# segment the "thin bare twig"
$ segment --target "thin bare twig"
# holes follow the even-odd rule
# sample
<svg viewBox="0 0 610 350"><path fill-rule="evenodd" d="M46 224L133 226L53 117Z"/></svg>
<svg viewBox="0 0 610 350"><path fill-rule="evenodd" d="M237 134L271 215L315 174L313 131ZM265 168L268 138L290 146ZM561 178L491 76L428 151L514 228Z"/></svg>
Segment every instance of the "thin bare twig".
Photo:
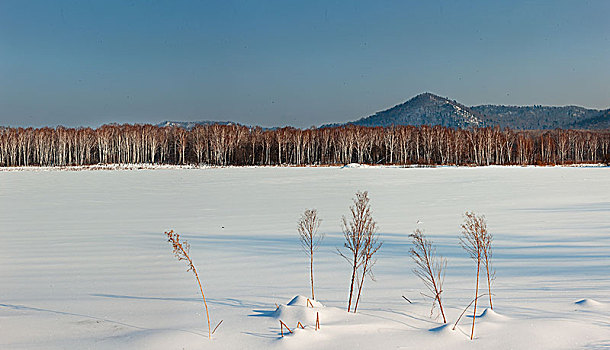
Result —
<svg viewBox="0 0 610 350"><path fill-rule="evenodd" d="M222 323L223 321L222 319L216 326L213 330L212 333L213 335L215 332Z"/></svg>
<svg viewBox="0 0 610 350"><path fill-rule="evenodd" d="M488 295L486 294L481 294L471 301L468 305L463 311L458 318L452 329L453 331L456 328L460 320L467 310L472 304L473 303L479 298Z"/></svg>
<svg viewBox="0 0 610 350"><path fill-rule="evenodd" d="M291 333L293 333L289 327L281 320L278 321L280 322L281 334L282 338L284 335L283 331L283 327L284 327Z"/></svg>

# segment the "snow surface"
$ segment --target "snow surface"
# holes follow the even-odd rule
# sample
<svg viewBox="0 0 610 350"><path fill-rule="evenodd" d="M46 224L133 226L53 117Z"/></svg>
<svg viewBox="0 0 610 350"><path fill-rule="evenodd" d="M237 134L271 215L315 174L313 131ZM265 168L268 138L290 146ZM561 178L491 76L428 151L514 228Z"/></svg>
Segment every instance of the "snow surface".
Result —
<svg viewBox="0 0 610 350"><path fill-rule="evenodd" d="M169 169L120 171L0 171L0 349L341 349L606 349L610 347L610 179L609 168L515 167L459 168L389 168L352 166L345 168L241 168ZM376 282L367 279L357 315L345 313L350 267L334 252L343 245L340 223L356 190L368 190L383 242L375 269ZM494 310L489 310L486 298L480 298L474 342L469 340L472 311L466 313L454 331L453 324L474 294L474 265L458 245L459 227L466 209L485 214L495 238L495 265ZM437 251L449 260L443 295L449 326L430 316L430 302L422 297L423 285L411 272L408 235L416 227L424 229L437 244ZM300 248L295 224L305 208L317 208L323 220L320 230L327 235L315 257L316 301L312 308L305 302L310 290L308 260ZM207 340L207 323L197 284L185 265L174 258L162 232L173 228L192 244L191 253L203 282L213 326L224 320L211 340ZM285 322L294 333L281 338L279 320ZM316 311L320 318L321 330L314 330ZM295 329L300 321L306 329Z"/></svg>

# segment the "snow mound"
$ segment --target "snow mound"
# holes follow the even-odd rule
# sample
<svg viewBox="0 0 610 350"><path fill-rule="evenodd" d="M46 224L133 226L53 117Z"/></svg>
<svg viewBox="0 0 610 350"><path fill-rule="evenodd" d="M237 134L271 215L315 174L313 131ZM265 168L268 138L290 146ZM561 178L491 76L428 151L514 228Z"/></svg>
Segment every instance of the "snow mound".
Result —
<svg viewBox="0 0 610 350"><path fill-rule="evenodd" d="M579 300L573 303L575 304L575 305L583 307L592 308L600 308L604 306L604 304L600 302L593 299L590 299L586 298L584 299Z"/></svg>
<svg viewBox="0 0 610 350"><path fill-rule="evenodd" d="M272 312L267 315L275 319L283 321L287 325L294 331L293 327L296 328L299 321L307 330L311 330L315 329L316 320L319 316L320 323L325 326L350 323L351 325L369 322L365 316L347 312L342 308L332 307L328 307L317 301L309 299L310 303L313 304L313 308L309 304L306 296L297 295L286 304L281 304Z"/></svg>
<svg viewBox="0 0 610 350"><path fill-rule="evenodd" d="M508 317L506 316L501 315L497 313L493 310L489 308L486 308L477 318L482 320L495 321L502 321L508 319Z"/></svg>
<svg viewBox="0 0 610 350"><path fill-rule="evenodd" d="M292 327L296 322L300 322L304 325L309 324L315 324L316 318L316 313L325 309L323 304L314 300L309 299L305 296L297 295L285 305L283 304L279 305L273 313L273 317L274 317L285 322L289 322ZM309 306L308 299L311 304ZM310 306L313 305L313 308Z"/></svg>
<svg viewBox="0 0 610 350"><path fill-rule="evenodd" d="M369 168L370 166L370 165L355 163L350 163L340 167L343 168Z"/></svg>
<svg viewBox="0 0 610 350"><path fill-rule="evenodd" d="M306 307L308 306L312 306L315 308L325 307L324 306L323 304L319 302L301 295L296 295L292 300L288 302L287 306L302 306ZM308 302L309 299L309 304Z"/></svg>

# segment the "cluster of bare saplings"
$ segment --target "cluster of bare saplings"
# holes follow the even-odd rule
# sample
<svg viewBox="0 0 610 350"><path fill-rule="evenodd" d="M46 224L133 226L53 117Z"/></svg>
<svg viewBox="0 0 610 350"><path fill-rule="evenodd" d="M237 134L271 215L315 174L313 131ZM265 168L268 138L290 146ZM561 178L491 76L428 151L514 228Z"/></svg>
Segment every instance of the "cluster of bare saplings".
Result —
<svg viewBox="0 0 610 350"><path fill-rule="evenodd" d="M344 250L337 249L337 253L347 261L351 270L347 311L356 313L362 292L364 283L367 276L374 280L372 269L375 263L374 255L380 249L382 244L379 240L377 230L377 222L373 219L368 192L358 191L353 199L353 204L350 208L350 215L342 217L342 229L344 237ZM314 253L325 235L317 233L321 222L316 209L308 209L303 214L298 222L297 228L302 247L309 258L310 268L311 297L315 300L313 267L314 261Z"/></svg>
<svg viewBox="0 0 610 350"><path fill-rule="evenodd" d="M331 165L353 163L410 165L415 164L438 165L501 165L562 164L610 162L610 130L569 130L521 131L488 127L463 130L436 126L417 126L367 127L349 125L345 126L304 129L290 128L266 129L236 125L198 125L190 130L178 127L161 127L150 125L105 125L96 129L86 128L0 128L0 166L54 166L139 163L158 164L254 165Z"/></svg>
<svg viewBox="0 0 610 350"><path fill-rule="evenodd" d="M344 238L344 250L337 249L337 253L349 263L351 270L347 308L347 312L356 313L362 293L365 280L367 276L374 280L372 269L376 261L373 257L382 246L377 231L377 222L373 219L368 192L358 191L353 199L353 204L350 208L350 215L342 217L342 227ZM459 243L476 263L476 282L474 298L457 319L453 327L454 331L465 312L474 304L470 339L474 339L474 333L478 300L484 296L489 296L489 306L493 310L491 286L495 276L492 264L492 234L487 230L486 219L471 212L466 212ZM443 308L442 295L446 264L446 259L436 254L436 250L431 240L427 238L422 230L416 229L410 236L412 241L411 256L416 266L413 271L423 282L429 292L421 294L432 301L430 316L434 316L434 311L438 305L444 323L448 322ZM318 231L321 222L316 209L306 209L297 223L297 230L301 245L309 260L311 299L315 301L314 264L314 254L324 238L324 234ZM164 233L173 247L173 252L179 261L187 262L187 271L193 272L199 287L206 313L209 338L221 324L222 320L212 329L207 303L199 276L189 254L190 246L188 242L180 240L179 234L169 231ZM486 275L487 292L479 295L479 285L482 269ZM292 333L289 327L280 320L280 332L283 337L283 327ZM316 314L315 330L320 329L319 314ZM305 328L299 321L296 327ZM308 305L313 306L307 298Z"/></svg>
<svg viewBox="0 0 610 350"><path fill-rule="evenodd" d="M489 300L489 306L493 311L492 294L492 282L495 278L495 273L492 264L492 249L493 235L488 231L485 217L471 212L466 212L464 222L461 226L462 232L460 239L460 245L476 263L476 281L474 297L470 303L463 311L457 319L453 327L453 331L467 310L474 304L470 339L474 339L474 333L478 301L481 297L488 296ZM437 304L444 323L447 321L442 302L443 285L447 261L442 256L438 256L431 240L427 238L422 230L416 229L411 235L413 247L409 251L416 265L413 271L423 282L428 292L421 295L432 300L430 315L432 316ZM482 269L486 275L487 287L487 292L479 295L479 287Z"/></svg>

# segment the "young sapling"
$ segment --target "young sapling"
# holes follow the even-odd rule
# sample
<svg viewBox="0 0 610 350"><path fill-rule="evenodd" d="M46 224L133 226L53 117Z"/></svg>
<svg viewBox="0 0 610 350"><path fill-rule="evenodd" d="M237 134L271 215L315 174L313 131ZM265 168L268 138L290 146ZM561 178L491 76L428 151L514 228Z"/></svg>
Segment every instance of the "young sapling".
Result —
<svg viewBox="0 0 610 350"><path fill-rule="evenodd" d="M436 305L438 304L443 320L443 324L447 322L442 304L441 294L443 290L444 274L447 262L445 258L436 255L436 250L433 245L432 241L426 238L422 230L417 229L410 235L413 245L410 250L410 254L416 265L413 271L422 281L431 295L421 293L432 300L431 316L433 313Z"/></svg>
<svg viewBox="0 0 610 350"><path fill-rule="evenodd" d="M354 205L350 207L350 221L343 215L342 222L345 241L344 246L349 251L345 254L338 250L339 255L346 259L350 265L352 270L347 310L348 312L352 310L352 302L354 297L355 287L357 287L356 303L353 311L356 312L357 306L361 293L366 274L372 276L372 267L374 264L373 255L378 251L381 246L376 233L377 228L376 223L373 219L367 191L363 192L358 191L353 201ZM359 282L359 274L362 266L362 280Z"/></svg>
<svg viewBox="0 0 610 350"><path fill-rule="evenodd" d="M310 271L311 293L312 299L315 300L314 285L314 253L323 239L325 235L317 233L322 219L318 219L318 214L316 209L307 209L302 215L297 225L297 229L302 247L304 251L308 256L310 260Z"/></svg>
<svg viewBox="0 0 610 350"><path fill-rule="evenodd" d="M460 245L468 252L470 256L476 263L476 281L474 301L473 322L471 332L471 340L473 339L475 326L477 305L479 296L478 295L479 282L481 263L483 258L485 242L487 231L485 217L483 216L478 216L472 212L466 212L464 215L465 219L462 225L462 235L460 238Z"/></svg>

